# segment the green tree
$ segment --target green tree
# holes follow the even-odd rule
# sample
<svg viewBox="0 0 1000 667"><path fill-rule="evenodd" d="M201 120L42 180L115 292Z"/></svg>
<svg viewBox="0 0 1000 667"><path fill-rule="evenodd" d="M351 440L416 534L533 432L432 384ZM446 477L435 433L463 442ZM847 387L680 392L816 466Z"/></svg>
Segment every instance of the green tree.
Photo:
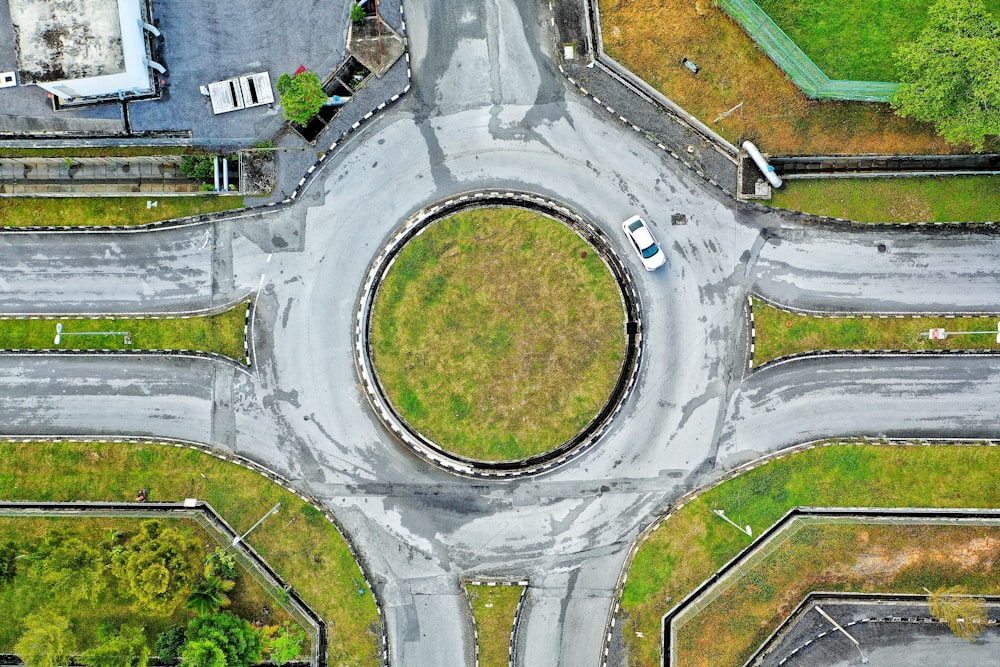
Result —
<svg viewBox="0 0 1000 667"><path fill-rule="evenodd" d="M189 641L183 647L181 653L181 666L186 667L228 667L225 651L214 641L207 639Z"/></svg>
<svg viewBox="0 0 1000 667"><path fill-rule="evenodd" d="M94 601L107 584L104 575L106 568L104 553L74 537L65 538L60 533L49 537L40 551L40 559L36 561L33 569L38 582L48 589L51 596L71 602Z"/></svg>
<svg viewBox="0 0 1000 667"><path fill-rule="evenodd" d="M211 575L202 580L191 592L186 603L186 607L193 610L202 615L214 613L225 607L229 606L230 600L227 594L235 586L235 582L215 575Z"/></svg>
<svg viewBox="0 0 1000 667"><path fill-rule="evenodd" d="M286 664L297 657L301 651L301 646L306 634L299 628L285 624L272 636L267 638L264 643L264 647L271 661L279 667Z"/></svg>
<svg viewBox="0 0 1000 667"><path fill-rule="evenodd" d="M73 646L73 640L68 619L50 610L45 610L27 616L25 620L25 631L15 645L14 650L27 667L57 667L66 663Z"/></svg>
<svg viewBox="0 0 1000 667"><path fill-rule="evenodd" d="M12 541L8 540L4 544L0 545L0 585L8 583L13 580L16 575L17 567L18 546Z"/></svg>
<svg viewBox="0 0 1000 667"><path fill-rule="evenodd" d="M280 103L283 109L284 118L305 126L318 112L328 98L322 87L321 83L317 74L313 72L304 72L294 76L284 73L279 76L276 86L280 96Z"/></svg>
<svg viewBox="0 0 1000 667"><path fill-rule="evenodd" d="M143 629L135 626L123 625L118 630L105 637L100 644L82 653L79 659L82 664L88 667L147 667L150 653Z"/></svg>
<svg viewBox="0 0 1000 667"><path fill-rule="evenodd" d="M205 559L204 577L217 576L223 579L236 580L237 574L234 556L228 553L220 547L216 547Z"/></svg>
<svg viewBox="0 0 1000 667"><path fill-rule="evenodd" d="M187 665L187 649L192 643L205 642L212 643L224 653L224 664L228 667L245 667L257 663L261 657L261 641L259 635L246 620L227 611L222 613L196 617L190 621L186 632L187 644L182 653L182 664Z"/></svg>
<svg viewBox="0 0 1000 667"><path fill-rule="evenodd" d="M977 151L983 150L986 137L1000 133L1000 27L980 0L939 0L929 8L929 24L916 40L902 46L895 54L902 84L891 104L900 115L933 123L940 134L951 144L968 143Z"/></svg>
<svg viewBox="0 0 1000 667"><path fill-rule="evenodd" d="M187 592L195 575L197 543L178 529L164 526L158 520L143 522L138 533L112 554L111 569L113 574L128 584L130 590L140 603L153 613L171 614Z"/></svg>
<svg viewBox="0 0 1000 667"><path fill-rule="evenodd" d="M931 615L946 622L949 627L956 636L973 641L982 633L988 620L988 615L984 599L964 594L961 588L941 589L932 592L925 588L928 594L928 604Z"/></svg>

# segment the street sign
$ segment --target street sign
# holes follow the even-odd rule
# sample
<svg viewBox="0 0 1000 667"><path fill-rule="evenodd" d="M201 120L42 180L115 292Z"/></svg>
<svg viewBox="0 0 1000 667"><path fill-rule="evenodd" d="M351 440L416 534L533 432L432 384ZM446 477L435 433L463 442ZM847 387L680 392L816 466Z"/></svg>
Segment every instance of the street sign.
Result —
<svg viewBox="0 0 1000 667"><path fill-rule="evenodd" d="M932 328L929 332L928 337L932 340L942 340L946 339L947 335L945 328ZM1000 336L1000 334L997 335Z"/></svg>

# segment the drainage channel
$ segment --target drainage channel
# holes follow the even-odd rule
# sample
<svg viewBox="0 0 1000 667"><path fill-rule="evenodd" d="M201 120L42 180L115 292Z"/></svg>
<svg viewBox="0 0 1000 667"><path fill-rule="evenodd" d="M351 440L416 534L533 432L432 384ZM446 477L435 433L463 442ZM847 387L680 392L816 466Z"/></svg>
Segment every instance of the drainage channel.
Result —
<svg viewBox="0 0 1000 667"><path fill-rule="evenodd" d="M981 175L1000 174L1000 154L982 154L978 155L881 155L773 156L768 160L778 175L788 179L915 176Z"/></svg>

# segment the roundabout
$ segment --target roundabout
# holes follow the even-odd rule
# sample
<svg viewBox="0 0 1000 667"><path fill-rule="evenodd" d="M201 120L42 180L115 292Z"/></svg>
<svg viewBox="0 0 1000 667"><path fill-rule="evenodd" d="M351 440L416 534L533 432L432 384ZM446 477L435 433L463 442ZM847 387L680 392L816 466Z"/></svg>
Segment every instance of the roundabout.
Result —
<svg viewBox="0 0 1000 667"><path fill-rule="evenodd" d="M638 369L641 335L638 301L629 274L601 232L570 210L540 197L518 193L472 193L446 202L404 223L373 263L357 314L357 362L369 399L386 425L417 454L446 469L468 475L501 475L526 474L550 469L597 440L626 397Z"/></svg>

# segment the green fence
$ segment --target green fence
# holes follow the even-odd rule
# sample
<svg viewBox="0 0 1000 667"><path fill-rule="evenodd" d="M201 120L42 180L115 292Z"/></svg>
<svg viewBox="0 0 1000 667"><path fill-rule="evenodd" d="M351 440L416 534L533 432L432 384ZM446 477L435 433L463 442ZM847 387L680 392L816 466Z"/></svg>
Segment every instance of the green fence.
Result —
<svg viewBox="0 0 1000 667"><path fill-rule="evenodd" d="M818 99L847 100L878 102L888 102L899 87L899 83L863 81L832 80L807 56L753 0L716 0L717 4L728 13L808 97Z"/></svg>

